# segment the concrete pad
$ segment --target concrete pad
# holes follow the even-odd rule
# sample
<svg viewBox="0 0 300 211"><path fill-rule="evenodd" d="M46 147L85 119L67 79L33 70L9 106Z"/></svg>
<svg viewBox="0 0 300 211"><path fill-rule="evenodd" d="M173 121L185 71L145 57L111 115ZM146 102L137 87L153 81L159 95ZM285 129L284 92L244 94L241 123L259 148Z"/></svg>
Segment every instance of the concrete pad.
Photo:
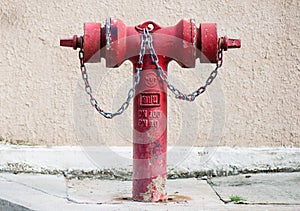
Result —
<svg viewBox="0 0 300 211"><path fill-rule="evenodd" d="M202 208L223 206L224 205L218 198L208 184L202 180L192 179L170 180L167 182L169 195L169 202L159 203L147 203L135 202L130 199L131 193L131 181L104 180L86 179L82 180L72 179L73 180L65 179L61 176L52 175L16 174L1 173L0 176L0 198L11 203L23 206L28 209L37 210L97 210L101 209L110 210L141 210L182 209L186 210Z"/></svg>
<svg viewBox="0 0 300 211"><path fill-rule="evenodd" d="M220 196L223 201L230 201L230 196L239 196L245 200L240 201L244 203L261 204L291 204L300 205L300 172L290 173L254 174L231 176L228 177L212 178L210 183L214 189Z"/></svg>
<svg viewBox="0 0 300 211"><path fill-rule="evenodd" d="M79 180L75 180L73 179L68 182L68 197L73 201L84 203L110 204L123 203L138 203L132 201L131 197L132 181L98 180L89 179ZM163 203L167 206L171 206L175 204L184 204L195 208L201 205L223 205L214 192L207 183L207 182L203 180L192 179L188 179L168 180L167 183L168 203Z"/></svg>

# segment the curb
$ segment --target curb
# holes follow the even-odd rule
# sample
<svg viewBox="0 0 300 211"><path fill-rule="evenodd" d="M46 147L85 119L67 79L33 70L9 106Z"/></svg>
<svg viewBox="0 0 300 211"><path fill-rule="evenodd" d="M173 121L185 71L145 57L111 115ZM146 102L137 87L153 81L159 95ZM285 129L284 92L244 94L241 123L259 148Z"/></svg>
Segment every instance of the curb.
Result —
<svg viewBox="0 0 300 211"><path fill-rule="evenodd" d="M38 146L21 146L5 144L0 144L0 172L21 173L58 174L62 174L69 177L89 177L107 179L113 179L130 180L132 173L132 147L113 147L103 146L91 147L69 146L56 146L52 147ZM168 178L184 178L208 176L221 176L236 175L240 173L282 172L291 172L300 171L300 148L285 148L281 147L277 148L266 147L260 148L232 147L168 147Z"/></svg>

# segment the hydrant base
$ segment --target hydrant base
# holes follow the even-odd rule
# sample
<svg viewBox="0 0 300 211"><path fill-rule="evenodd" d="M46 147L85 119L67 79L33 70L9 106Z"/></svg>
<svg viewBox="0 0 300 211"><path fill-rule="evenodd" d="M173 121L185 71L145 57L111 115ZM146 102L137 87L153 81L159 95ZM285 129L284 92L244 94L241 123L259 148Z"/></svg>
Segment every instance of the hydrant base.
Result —
<svg viewBox="0 0 300 211"><path fill-rule="evenodd" d="M141 179L133 180L133 187L137 188L146 186L146 190L137 190L133 189L133 200L137 201L150 202L157 202L166 201L166 195L167 195L165 191L166 187L166 176L161 177L161 176L156 177L158 178L150 179Z"/></svg>

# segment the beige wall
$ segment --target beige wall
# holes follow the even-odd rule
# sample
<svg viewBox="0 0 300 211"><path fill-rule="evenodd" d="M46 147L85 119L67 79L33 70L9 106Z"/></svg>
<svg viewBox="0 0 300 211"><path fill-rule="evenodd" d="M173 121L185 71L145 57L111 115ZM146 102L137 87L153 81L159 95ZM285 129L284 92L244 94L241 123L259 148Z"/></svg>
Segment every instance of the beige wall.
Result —
<svg viewBox="0 0 300 211"><path fill-rule="evenodd" d="M28 144L66 145L103 143L109 145L128 145L131 141L131 127L132 104L123 117L110 121L98 116L89 105L88 99L82 90L82 83L79 69L77 51L59 47L59 38L83 33L83 22L97 21L103 24L106 17L118 17L128 25L135 25L147 20L153 20L164 26L175 25L181 18L195 18L197 24L207 22L217 22L219 36L227 35L242 39L242 49L224 52L224 64L216 82L211 86L209 91L192 104L179 102L170 94L169 101L169 141L173 144L213 145L240 146L300 146L300 76L299 45L300 41L299 16L300 4L298 0L275 1L261 0L248 1L224 0L175 2L166 0L162 1L119 0L111 1L80 1L2 0L0 4L1 49L0 54L1 77L0 84L0 134L3 140ZM103 106L109 110L125 99L130 85L131 73L131 66L128 62L118 69L106 69L104 60L101 64L89 65L91 81L100 101L104 101ZM175 84L186 91L191 91L204 81L214 66L201 64L197 60L197 67L193 69L181 69L174 63L170 64L169 74ZM212 132L212 141L208 137L214 127L219 133ZM181 124L188 119L186 128ZM92 121L86 121L88 116ZM196 124L196 130L192 129ZM183 138L177 138L183 134Z"/></svg>

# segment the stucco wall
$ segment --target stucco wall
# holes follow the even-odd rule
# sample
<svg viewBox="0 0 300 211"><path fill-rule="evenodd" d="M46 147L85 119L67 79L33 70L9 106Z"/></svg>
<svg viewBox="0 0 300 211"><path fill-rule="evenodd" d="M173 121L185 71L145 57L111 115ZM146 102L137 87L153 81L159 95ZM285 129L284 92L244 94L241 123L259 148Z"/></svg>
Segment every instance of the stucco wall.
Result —
<svg viewBox="0 0 300 211"><path fill-rule="evenodd" d="M135 25L150 19L164 26L175 25L181 18L195 18L197 24L208 22L217 22L219 36L227 35L242 39L242 48L224 53L224 64L218 77L207 93L192 103L179 102L169 93L169 143L174 144L245 146L300 146L300 74L299 45L300 41L299 16L300 4L299 0L270 1L266 0L242 1L233 0L191 1L143 1L139 0L91 1L81 1L4 0L0 2L0 42L1 46L0 57L1 74L0 87L0 133L2 141L27 144L58 145L89 144L102 143L108 145L128 145L131 141L131 128L132 104L123 116L112 121L101 117L90 107L88 99L83 90L77 53L73 50L59 47L59 38L83 33L83 22L105 22L106 17L118 17L127 25ZM100 64L88 65L91 80L96 94L105 109L110 110L125 99L130 85L132 66L127 62L119 69L105 69L105 60ZM169 70L170 78L183 90L190 92L198 87L200 83L204 83L214 65L204 65L197 62L196 69L181 69L177 64L172 63ZM182 125L185 120L188 126Z"/></svg>

